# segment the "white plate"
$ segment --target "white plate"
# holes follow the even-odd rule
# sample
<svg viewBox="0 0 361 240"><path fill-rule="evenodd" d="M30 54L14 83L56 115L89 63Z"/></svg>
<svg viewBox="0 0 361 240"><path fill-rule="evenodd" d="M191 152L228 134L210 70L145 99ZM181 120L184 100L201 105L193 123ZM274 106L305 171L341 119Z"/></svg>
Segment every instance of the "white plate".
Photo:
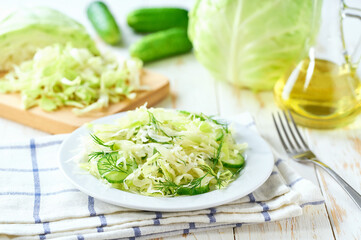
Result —
<svg viewBox="0 0 361 240"><path fill-rule="evenodd" d="M241 172L240 176L225 189L212 191L207 193L193 196L165 197L152 197L135 194L108 187L96 178L84 170L79 167L75 161L70 160L75 154L81 143L81 137L90 133L85 127L81 127L68 136L63 142L60 148L59 153L60 168L65 175L78 189L87 194L102 201L123 207L144 210L169 212L172 211L186 211L203 209L220 205L230 202L245 196L255 190L266 181L272 171L274 163L272 152L266 142L256 133L238 124L233 124L236 131L235 138L237 142L247 142L249 147L246 153L246 166ZM126 113L120 113L95 120L93 123L111 123L116 119L122 117Z"/></svg>

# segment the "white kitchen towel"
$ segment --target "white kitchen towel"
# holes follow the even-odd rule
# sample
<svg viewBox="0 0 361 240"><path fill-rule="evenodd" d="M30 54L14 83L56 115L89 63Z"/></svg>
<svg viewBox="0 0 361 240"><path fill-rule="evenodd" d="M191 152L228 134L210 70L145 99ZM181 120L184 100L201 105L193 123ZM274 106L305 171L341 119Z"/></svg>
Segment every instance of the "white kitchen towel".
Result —
<svg viewBox="0 0 361 240"><path fill-rule="evenodd" d="M272 173L268 180L258 189L249 195L228 204L208 209L189 212L175 212L171 213L142 211L123 208L105 203L81 192L68 182L59 170L57 160L57 152L62 141L67 135L57 135L47 137L0 144L0 238L31 239L132 239L145 239L229 227L239 227L243 225L284 219L297 216L302 214L302 208L306 205L312 205L323 204L322 196L318 188L309 181L300 177L280 156L275 156L275 165ZM240 114L235 119L241 124L256 131L254 122L250 114Z"/></svg>

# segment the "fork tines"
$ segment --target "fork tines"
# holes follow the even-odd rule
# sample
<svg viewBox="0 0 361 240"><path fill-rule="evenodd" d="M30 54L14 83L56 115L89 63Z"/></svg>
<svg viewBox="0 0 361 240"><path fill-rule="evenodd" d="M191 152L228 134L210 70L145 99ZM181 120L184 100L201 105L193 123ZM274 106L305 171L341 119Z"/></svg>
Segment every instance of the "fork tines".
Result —
<svg viewBox="0 0 361 240"><path fill-rule="evenodd" d="M277 114L273 113L272 116L276 129L282 144L287 153L292 154L299 153L297 152L304 151L308 151L309 149L308 145L307 145L302 136L289 110L287 115L285 111L282 111L283 115L282 117L278 111Z"/></svg>

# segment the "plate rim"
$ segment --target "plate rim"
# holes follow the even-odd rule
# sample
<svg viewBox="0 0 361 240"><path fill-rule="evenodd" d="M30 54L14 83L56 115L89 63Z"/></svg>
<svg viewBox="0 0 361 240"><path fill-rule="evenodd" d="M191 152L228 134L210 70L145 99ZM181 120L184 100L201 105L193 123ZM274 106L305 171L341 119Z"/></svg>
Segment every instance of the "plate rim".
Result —
<svg viewBox="0 0 361 240"><path fill-rule="evenodd" d="M187 206L189 207L176 206L170 207L166 205L164 206L160 205L156 207L148 206L141 206L136 201L135 203L123 201L115 200L99 193L100 190L113 192L116 194L120 193L124 198L132 196L141 201L153 200L155 199L162 202L166 199L171 202L178 202L170 199L177 199L180 201L188 201L207 196L214 197L213 195L223 194L233 183L238 181L241 176L240 176L224 189L216 190L203 194L191 196L165 197L155 197L132 193L109 187L104 184L92 175L83 170L86 174L85 175L92 177L104 186L104 188L97 191L93 191L75 181L67 171L65 164L69 159L62 159L62 153L67 146L66 144L75 137L79 137L79 133L81 136L81 131L86 131L86 126L84 125L74 131L63 140L57 154L59 168L67 180L82 192L86 194L102 201L108 203L122 207L132 209L151 211L172 212L177 212L197 210L210 208L222 205L236 200L246 196L260 187L268 179L272 172L274 164L274 158L269 144L256 132L234 121L232 121L228 118L220 118L234 125L238 128L245 130L263 144L266 149L263 149L262 153L270 159L264 162L269 164L262 178L247 191L243 191L242 194L235 195L231 197L226 197L221 200L206 202L200 206ZM115 120L127 114L127 112L123 112L114 114L100 118L90 122L91 123L103 123L107 121ZM247 163L244 169L245 171L247 168ZM239 130L234 133L239 133Z"/></svg>

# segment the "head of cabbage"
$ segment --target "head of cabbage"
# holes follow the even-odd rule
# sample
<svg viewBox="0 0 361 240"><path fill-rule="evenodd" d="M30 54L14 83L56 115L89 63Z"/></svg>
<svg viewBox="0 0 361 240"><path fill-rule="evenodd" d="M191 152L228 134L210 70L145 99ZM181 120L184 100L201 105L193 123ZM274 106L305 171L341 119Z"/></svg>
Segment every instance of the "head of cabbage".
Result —
<svg viewBox="0 0 361 240"><path fill-rule="evenodd" d="M100 54L94 42L83 25L62 13L53 9L45 7L31 7L29 8L22 8L9 15L0 22L0 47L1 51L0 58L0 71L8 71L12 69L14 65L17 65L24 61L29 60L32 58L37 50L56 43L61 44L71 43L74 47L85 48L89 49L93 54Z"/></svg>
<svg viewBox="0 0 361 240"><path fill-rule="evenodd" d="M314 39L318 29L322 0L202 0L198 0L190 13L188 33L193 45L197 59L211 72L216 79L228 81L238 86L249 88L255 91L270 90L278 79L295 63L303 58Z"/></svg>

